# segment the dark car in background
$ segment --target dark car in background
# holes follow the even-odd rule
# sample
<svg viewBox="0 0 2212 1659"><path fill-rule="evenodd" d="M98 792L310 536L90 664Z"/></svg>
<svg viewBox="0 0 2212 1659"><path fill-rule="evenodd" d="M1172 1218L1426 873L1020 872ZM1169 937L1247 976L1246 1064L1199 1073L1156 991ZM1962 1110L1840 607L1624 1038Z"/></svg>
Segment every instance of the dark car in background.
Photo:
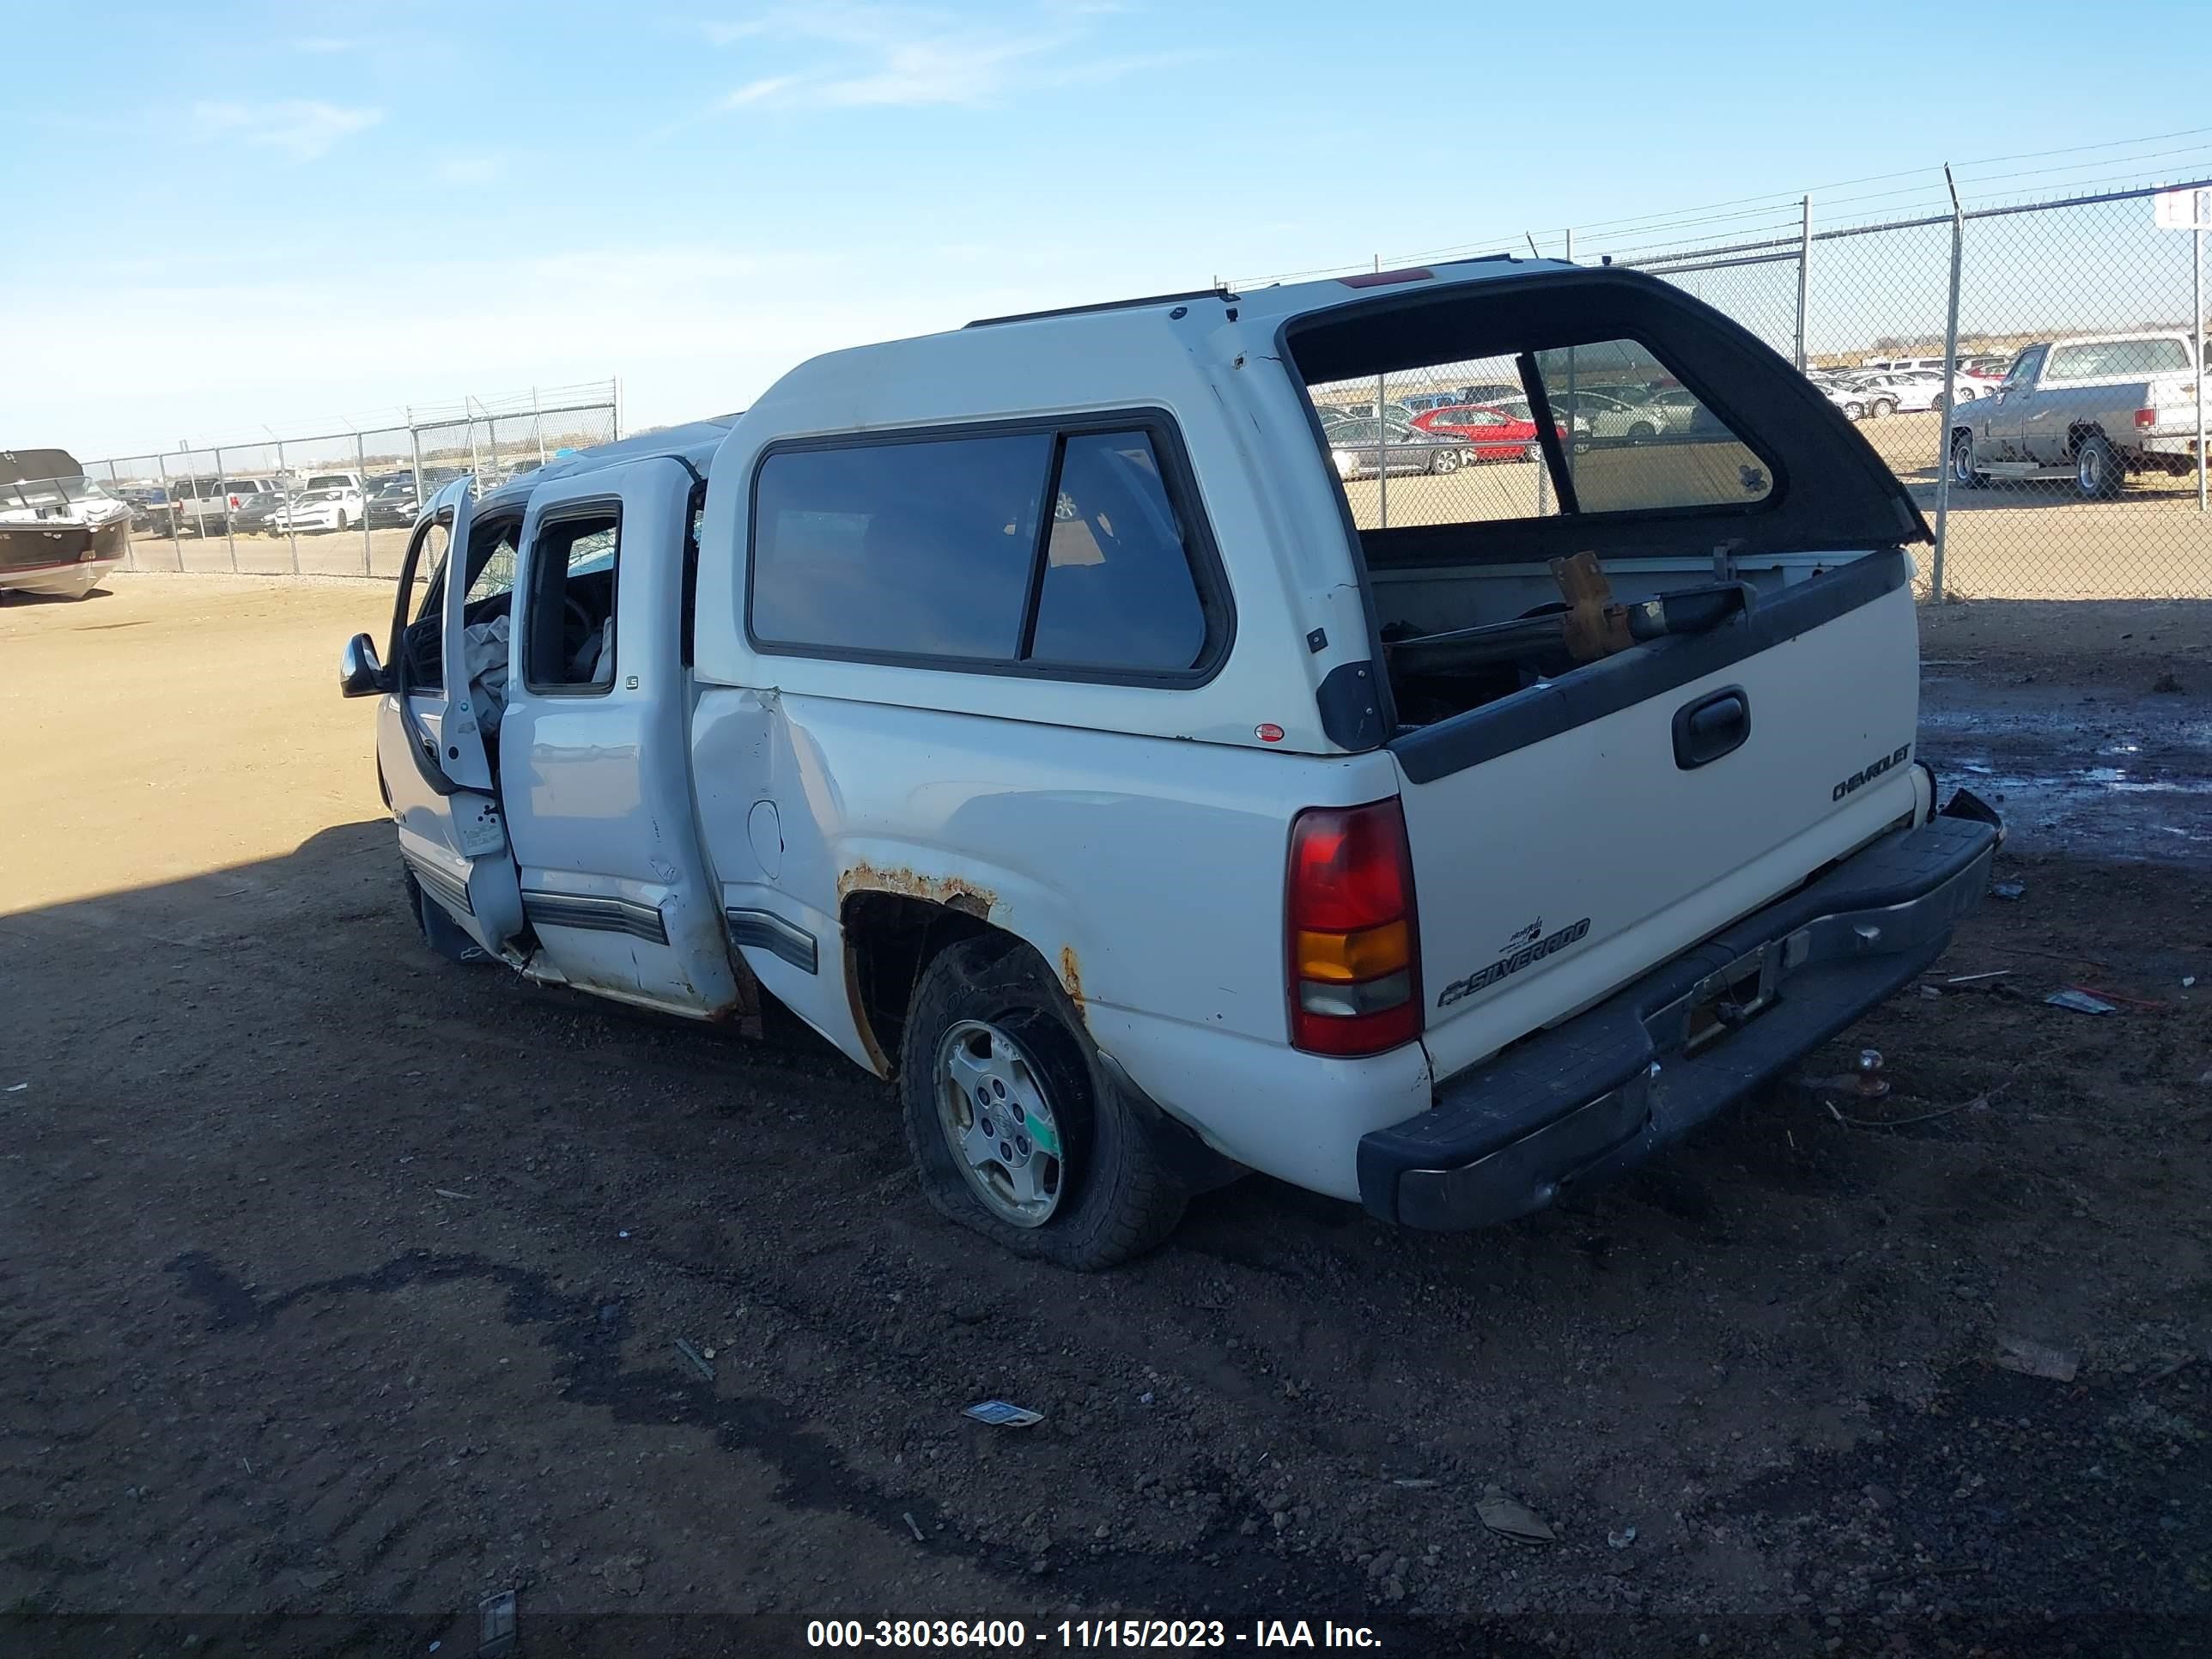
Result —
<svg viewBox="0 0 2212 1659"><path fill-rule="evenodd" d="M1340 478L1344 481L1388 473L1442 474L1454 471L1470 456L1468 447L1462 440L1426 431L1405 422L1355 419L1336 422L1325 428L1331 459Z"/></svg>
<svg viewBox="0 0 2212 1659"><path fill-rule="evenodd" d="M411 526L419 509L419 496L412 473L402 473L372 480L365 499L365 516L371 528Z"/></svg>
<svg viewBox="0 0 2212 1659"><path fill-rule="evenodd" d="M172 526L172 502L167 489L158 486L121 486L112 489L109 493L129 505L131 510L131 529L139 532L167 533Z"/></svg>

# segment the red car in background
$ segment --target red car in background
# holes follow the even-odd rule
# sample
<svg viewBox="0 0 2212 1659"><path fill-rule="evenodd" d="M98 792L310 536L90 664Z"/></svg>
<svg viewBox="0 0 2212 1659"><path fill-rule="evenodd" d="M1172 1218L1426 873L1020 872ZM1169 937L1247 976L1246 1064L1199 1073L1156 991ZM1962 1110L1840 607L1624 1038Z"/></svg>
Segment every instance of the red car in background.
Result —
<svg viewBox="0 0 2212 1659"><path fill-rule="evenodd" d="M1477 459L1521 459L1539 462L1542 458L1538 429L1526 399L1515 399L1493 404L1448 406L1428 410L1415 416L1412 425L1435 436L1456 439L1468 446Z"/></svg>

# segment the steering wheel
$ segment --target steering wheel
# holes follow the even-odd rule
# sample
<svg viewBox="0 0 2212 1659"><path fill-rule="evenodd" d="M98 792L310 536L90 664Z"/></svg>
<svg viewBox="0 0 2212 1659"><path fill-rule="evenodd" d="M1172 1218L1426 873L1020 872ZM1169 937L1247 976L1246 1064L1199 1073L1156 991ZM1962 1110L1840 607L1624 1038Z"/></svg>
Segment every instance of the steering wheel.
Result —
<svg viewBox="0 0 2212 1659"><path fill-rule="evenodd" d="M564 654L572 658L589 637L595 624L588 610L574 596L566 596L564 601L564 623L563 635Z"/></svg>

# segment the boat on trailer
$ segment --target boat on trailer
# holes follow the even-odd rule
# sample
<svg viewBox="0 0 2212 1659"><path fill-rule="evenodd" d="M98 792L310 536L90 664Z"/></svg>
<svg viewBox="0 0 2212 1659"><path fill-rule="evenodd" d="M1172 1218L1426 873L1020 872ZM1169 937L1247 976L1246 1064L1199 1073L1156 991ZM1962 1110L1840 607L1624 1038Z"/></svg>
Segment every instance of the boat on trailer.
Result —
<svg viewBox="0 0 2212 1659"><path fill-rule="evenodd" d="M50 449L0 450L0 590L80 599L90 592L128 554L131 508L107 494L65 450Z"/></svg>

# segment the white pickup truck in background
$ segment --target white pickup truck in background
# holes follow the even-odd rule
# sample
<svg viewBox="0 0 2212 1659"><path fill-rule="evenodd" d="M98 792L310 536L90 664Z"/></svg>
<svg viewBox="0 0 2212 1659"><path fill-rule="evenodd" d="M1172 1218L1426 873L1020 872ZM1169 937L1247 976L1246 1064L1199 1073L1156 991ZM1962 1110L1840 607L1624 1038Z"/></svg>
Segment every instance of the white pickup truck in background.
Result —
<svg viewBox="0 0 2212 1659"><path fill-rule="evenodd" d="M1926 968L1982 893L1998 832L1966 797L1938 816L1933 776L1912 760L1919 687L1909 544L1927 538L1920 514L1862 439L1782 359L1711 309L1644 275L1501 258L1237 294L1219 290L1029 316L829 355L795 368L744 415L641 435L554 464L477 499L463 479L429 501L407 549L384 659L365 634L345 647L342 690L377 699L377 763L419 926L448 957L748 1030L771 997L896 1090L923 1190L942 1212L1005 1246L1079 1268L1110 1266L1165 1237L1191 1193L1255 1169L1417 1227L1457 1228L1508 1219L1636 1164L1775 1075ZM1542 435L1548 490L1522 503L1438 479L1433 523L1365 528L1308 390L1512 361ZM1667 380L1698 402L1669 442L1560 435L1550 392Z"/></svg>
<svg viewBox="0 0 2212 1659"><path fill-rule="evenodd" d="M1954 483L1973 488L1997 481L2071 479L2084 499L2107 499L2119 493L2130 471L2194 475L2198 465L2197 448L2198 381L2192 336L2177 331L2061 337L2023 347L1996 392L1952 411L1948 451Z"/></svg>

